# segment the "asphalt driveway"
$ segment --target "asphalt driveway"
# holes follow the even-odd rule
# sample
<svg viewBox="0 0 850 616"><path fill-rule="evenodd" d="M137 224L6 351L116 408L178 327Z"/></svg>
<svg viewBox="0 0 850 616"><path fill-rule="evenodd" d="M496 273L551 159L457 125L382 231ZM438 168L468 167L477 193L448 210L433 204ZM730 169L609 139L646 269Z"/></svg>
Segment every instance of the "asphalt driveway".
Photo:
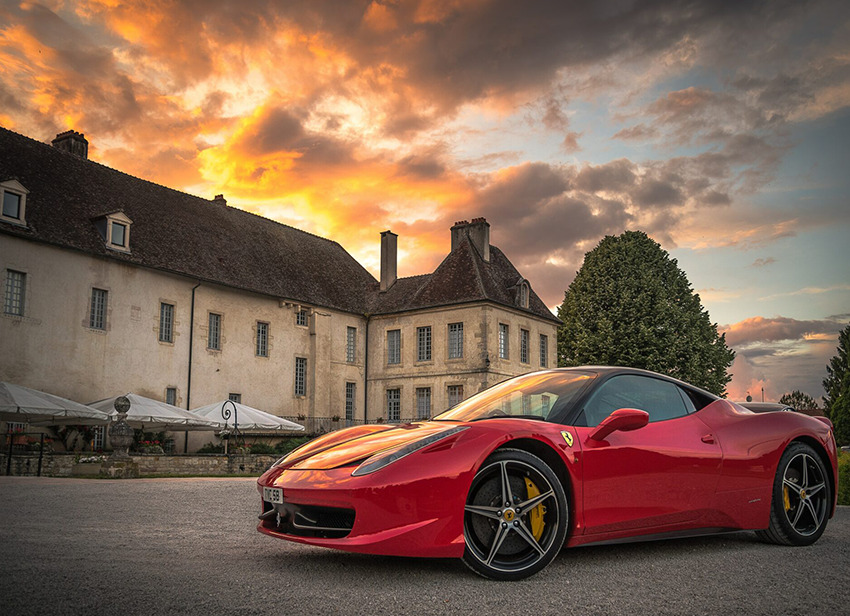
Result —
<svg viewBox="0 0 850 616"><path fill-rule="evenodd" d="M16 477L0 477L0 614L146 615L173 614L442 614L728 614L850 613L850 507L841 507L818 544L805 548L787 548L760 544L752 533L619 546L589 547L563 551L543 573L518 583L492 583L476 576L457 560L426 560L354 555L278 541L255 532L258 498L253 479L151 479L118 481Z"/></svg>

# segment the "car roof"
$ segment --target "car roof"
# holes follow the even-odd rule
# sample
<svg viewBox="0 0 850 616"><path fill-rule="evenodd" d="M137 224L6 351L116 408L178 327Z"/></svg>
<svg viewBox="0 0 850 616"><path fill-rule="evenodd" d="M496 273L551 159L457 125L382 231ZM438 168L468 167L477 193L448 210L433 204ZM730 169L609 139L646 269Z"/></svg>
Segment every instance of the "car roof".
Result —
<svg viewBox="0 0 850 616"><path fill-rule="evenodd" d="M616 366L586 365L588 366L581 366L553 369L564 371L578 371L593 372L608 377L618 375L639 375L662 379L690 389L698 392L713 399L719 399L718 396L697 386L675 378L670 376L639 368Z"/></svg>

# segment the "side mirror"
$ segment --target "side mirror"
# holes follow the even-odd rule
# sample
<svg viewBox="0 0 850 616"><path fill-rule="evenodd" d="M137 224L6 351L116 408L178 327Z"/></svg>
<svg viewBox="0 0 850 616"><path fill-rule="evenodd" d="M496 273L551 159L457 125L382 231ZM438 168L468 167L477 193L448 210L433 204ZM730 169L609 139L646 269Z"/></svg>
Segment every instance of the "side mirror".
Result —
<svg viewBox="0 0 850 616"><path fill-rule="evenodd" d="M638 429L647 425L649 418L649 414L643 410L627 408L621 408L613 412L600 423L590 435L589 438L596 441L603 441L607 436L616 431L629 431Z"/></svg>

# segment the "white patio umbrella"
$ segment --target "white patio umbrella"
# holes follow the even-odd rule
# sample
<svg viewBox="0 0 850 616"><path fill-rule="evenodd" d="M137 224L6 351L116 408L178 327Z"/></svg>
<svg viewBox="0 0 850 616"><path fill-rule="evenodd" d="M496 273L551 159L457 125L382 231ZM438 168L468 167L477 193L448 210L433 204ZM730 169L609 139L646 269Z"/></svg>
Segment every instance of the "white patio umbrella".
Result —
<svg viewBox="0 0 850 616"><path fill-rule="evenodd" d="M236 427L241 431L252 430L277 431L305 431L304 426L294 422L251 407L243 404L227 400L217 402L197 408L191 410L194 413L212 420L225 421L222 414L222 408L226 403L229 413L235 407L236 411L235 416L237 423ZM227 420L230 427L234 426L234 416Z"/></svg>
<svg viewBox="0 0 850 616"><path fill-rule="evenodd" d="M101 425L109 422L109 417L105 412L55 395L2 381L0 385L0 420L27 423L38 425L81 424L88 425Z"/></svg>
<svg viewBox="0 0 850 616"><path fill-rule="evenodd" d="M130 400L130 407L126 420L131 427L141 429L157 428L163 430L205 430L209 431L220 430L223 426L223 422L213 421L172 405L135 394L129 393L123 395ZM111 419L117 420L117 412L114 406L115 399L120 396L115 396L91 403L89 406L109 414Z"/></svg>

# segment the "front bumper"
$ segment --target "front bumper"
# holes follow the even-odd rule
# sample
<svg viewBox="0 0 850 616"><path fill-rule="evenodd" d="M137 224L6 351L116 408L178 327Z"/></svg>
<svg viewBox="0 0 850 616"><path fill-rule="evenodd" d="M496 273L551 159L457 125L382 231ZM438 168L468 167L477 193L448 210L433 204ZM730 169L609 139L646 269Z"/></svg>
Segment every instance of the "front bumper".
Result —
<svg viewBox="0 0 850 616"><path fill-rule="evenodd" d="M391 466L373 475L353 478L349 467L326 470L299 470L272 468L257 480L260 495L264 486L282 488L284 503L276 504L263 501L258 529L262 533L290 541L360 553L422 557L461 557L464 551L463 514L465 500L472 474L436 476L433 468L425 472Z"/></svg>

